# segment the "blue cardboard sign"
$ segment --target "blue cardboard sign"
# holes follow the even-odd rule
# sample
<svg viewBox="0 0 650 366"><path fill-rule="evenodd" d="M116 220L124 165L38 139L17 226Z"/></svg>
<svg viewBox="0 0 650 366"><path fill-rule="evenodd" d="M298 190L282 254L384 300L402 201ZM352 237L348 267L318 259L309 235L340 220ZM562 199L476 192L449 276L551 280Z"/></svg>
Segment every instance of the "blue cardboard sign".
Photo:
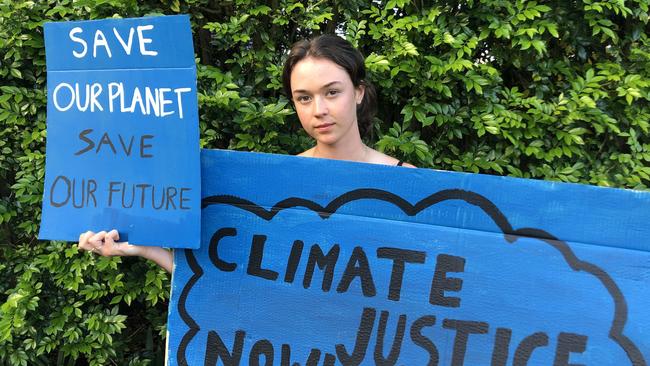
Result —
<svg viewBox="0 0 650 366"><path fill-rule="evenodd" d="M123 240L142 245L161 245L171 247L198 248L200 243L200 170L196 75L190 23L188 16L166 16L129 19L45 23L45 36L48 82L46 169L42 219L39 238L76 241L81 232L118 229Z"/></svg>
<svg viewBox="0 0 650 366"><path fill-rule="evenodd" d="M647 366L650 355L650 216L650 193L569 184L274 155L204 150L202 154L202 244L199 250L176 250L168 327L168 365L620 365Z"/></svg>

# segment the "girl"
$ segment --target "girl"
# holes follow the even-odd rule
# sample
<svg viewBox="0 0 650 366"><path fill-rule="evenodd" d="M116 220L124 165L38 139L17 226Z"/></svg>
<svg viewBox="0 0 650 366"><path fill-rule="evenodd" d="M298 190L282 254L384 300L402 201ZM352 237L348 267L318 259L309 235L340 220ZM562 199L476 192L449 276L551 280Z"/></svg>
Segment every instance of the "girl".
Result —
<svg viewBox="0 0 650 366"><path fill-rule="evenodd" d="M414 167L366 146L360 137L371 129L372 119L376 110L376 94L372 85L365 79L366 75L363 55L348 42L336 35L323 35L310 40L298 41L292 48L284 66L282 78L285 93L293 103L297 114L303 128L316 142L315 146L299 154L301 156ZM119 233L115 230L108 232L103 231L96 233L89 231L80 235L78 248L106 256L139 256L152 260L170 273L173 266L173 253L161 247L149 247L133 245L126 242L119 243Z"/></svg>

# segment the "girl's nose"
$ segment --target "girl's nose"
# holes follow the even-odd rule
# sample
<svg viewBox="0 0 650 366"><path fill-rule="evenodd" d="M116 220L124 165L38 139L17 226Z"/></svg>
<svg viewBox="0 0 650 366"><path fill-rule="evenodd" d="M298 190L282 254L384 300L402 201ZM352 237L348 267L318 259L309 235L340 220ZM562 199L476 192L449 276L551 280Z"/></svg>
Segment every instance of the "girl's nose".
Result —
<svg viewBox="0 0 650 366"><path fill-rule="evenodd" d="M327 114L328 112L327 104L323 97L316 97L314 100L314 114L317 116L322 116Z"/></svg>

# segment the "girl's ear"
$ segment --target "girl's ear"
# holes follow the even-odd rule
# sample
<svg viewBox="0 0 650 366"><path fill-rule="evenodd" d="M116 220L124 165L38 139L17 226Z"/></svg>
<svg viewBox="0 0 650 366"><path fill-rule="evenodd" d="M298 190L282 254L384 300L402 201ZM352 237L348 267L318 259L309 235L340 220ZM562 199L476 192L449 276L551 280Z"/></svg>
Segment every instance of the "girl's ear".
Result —
<svg viewBox="0 0 650 366"><path fill-rule="evenodd" d="M364 94L365 94L365 86L362 82L359 86L355 87L355 96L356 104L359 105L362 103Z"/></svg>

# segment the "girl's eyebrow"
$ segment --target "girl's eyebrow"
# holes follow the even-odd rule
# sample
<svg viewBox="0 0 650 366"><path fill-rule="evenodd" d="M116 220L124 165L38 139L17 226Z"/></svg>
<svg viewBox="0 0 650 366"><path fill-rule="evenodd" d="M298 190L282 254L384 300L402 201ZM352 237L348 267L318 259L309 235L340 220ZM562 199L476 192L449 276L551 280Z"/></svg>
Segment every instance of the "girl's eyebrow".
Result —
<svg viewBox="0 0 650 366"><path fill-rule="evenodd" d="M327 88L335 84L341 83L343 82L337 81L333 81L329 83L328 83L323 86L323 88Z"/></svg>
<svg viewBox="0 0 650 366"><path fill-rule="evenodd" d="M336 80L335 80L324 85L321 89L325 89L330 87L334 85L335 84L340 84L343 82ZM303 89L295 89L297 90L293 90L292 93L308 93L308 91Z"/></svg>

